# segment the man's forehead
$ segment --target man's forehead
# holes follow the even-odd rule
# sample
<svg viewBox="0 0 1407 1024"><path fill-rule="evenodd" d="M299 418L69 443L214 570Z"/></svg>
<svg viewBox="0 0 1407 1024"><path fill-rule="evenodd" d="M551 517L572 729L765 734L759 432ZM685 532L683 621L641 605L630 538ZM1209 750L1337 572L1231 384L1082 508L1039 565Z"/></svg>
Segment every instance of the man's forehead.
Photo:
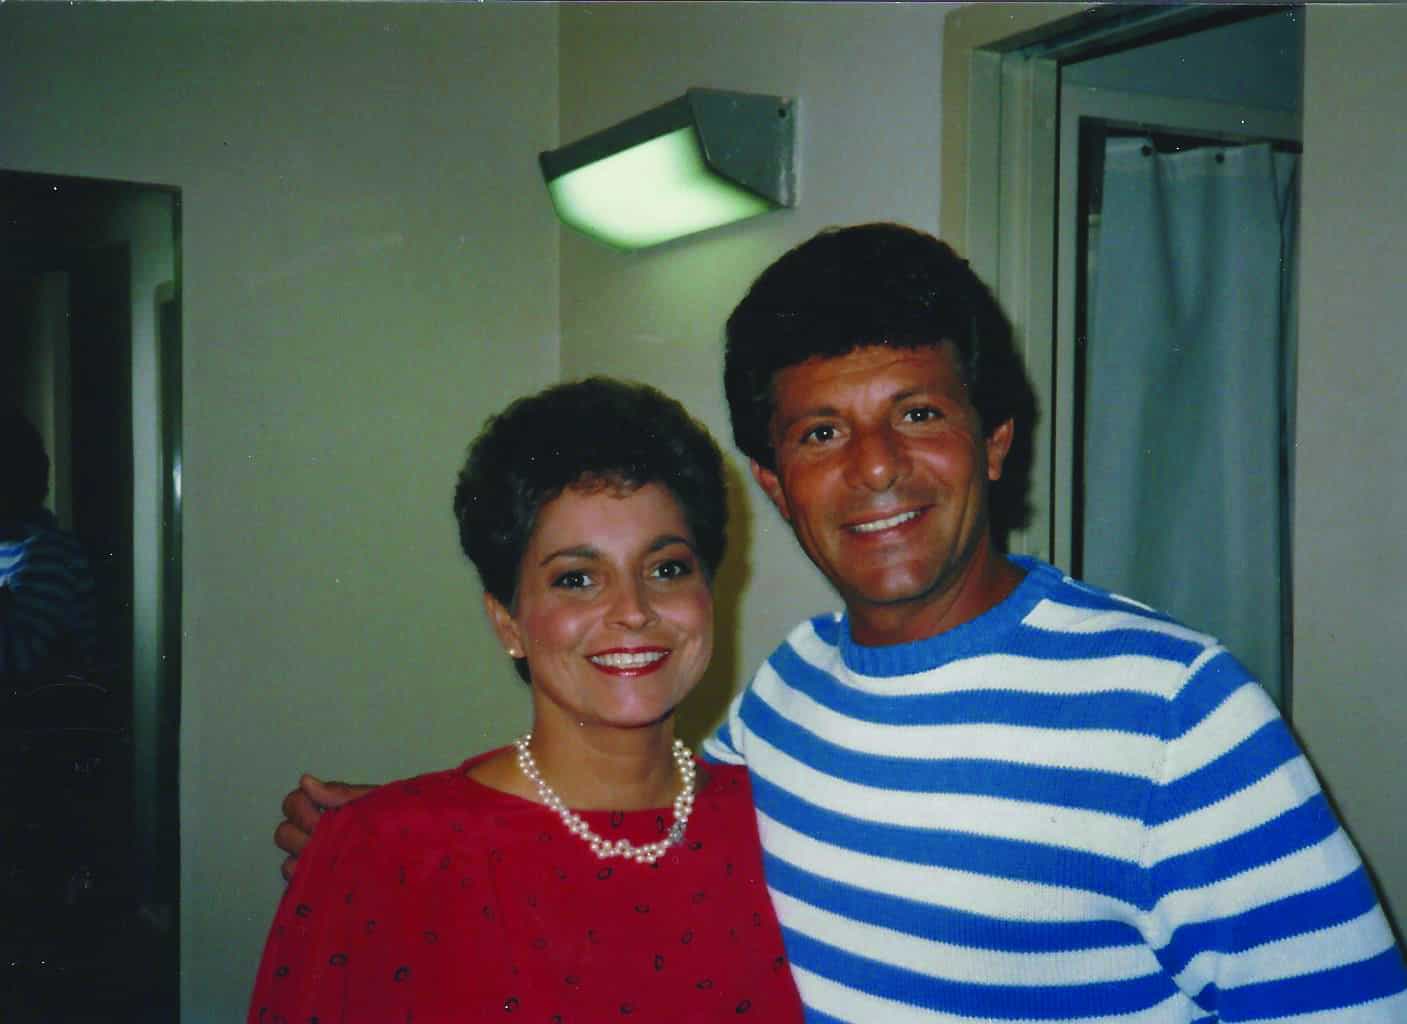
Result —
<svg viewBox="0 0 1407 1024"><path fill-rule="evenodd" d="M864 346L839 356L817 356L779 371L772 381L772 418L774 427L800 417L838 413L840 405L856 400L894 403L916 394L943 392L970 405L956 348L947 342L908 348L885 345Z"/></svg>
<svg viewBox="0 0 1407 1024"><path fill-rule="evenodd" d="M961 356L956 344L949 340L943 339L932 343L904 344L885 342L861 343L842 353L819 353L775 371L772 379L774 394L779 381L794 383L800 378L817 379L840 377L873 369L881 365L915 362L930 366L935 354L939 357L939 365L946 363L948 368L962 375Z"/></svg>

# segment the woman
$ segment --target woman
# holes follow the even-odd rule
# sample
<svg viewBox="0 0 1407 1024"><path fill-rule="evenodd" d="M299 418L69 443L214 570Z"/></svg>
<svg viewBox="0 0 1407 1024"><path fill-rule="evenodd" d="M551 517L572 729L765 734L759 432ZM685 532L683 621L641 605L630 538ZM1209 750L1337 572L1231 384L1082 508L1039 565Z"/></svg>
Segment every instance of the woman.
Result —
<svg viewBox="0 0 1407 1024"><path fill-rule="evenodd" d="M596 379L554 387L516 403L488 423L471 448L453 500L462 546L479 571L492 628L532 692L532 729L509 746L478 755L459 767L388 785L324 819L278 909L258 972L249 1021L425 1022L517 1019L533 1021L800 1019L800 1008L765 887L751 801L744 770L696 763L673 734L674 710L700 680L713 649L711 580L723 553L725 508L721 458L711 438L678 404L648 387Z"/></svg>

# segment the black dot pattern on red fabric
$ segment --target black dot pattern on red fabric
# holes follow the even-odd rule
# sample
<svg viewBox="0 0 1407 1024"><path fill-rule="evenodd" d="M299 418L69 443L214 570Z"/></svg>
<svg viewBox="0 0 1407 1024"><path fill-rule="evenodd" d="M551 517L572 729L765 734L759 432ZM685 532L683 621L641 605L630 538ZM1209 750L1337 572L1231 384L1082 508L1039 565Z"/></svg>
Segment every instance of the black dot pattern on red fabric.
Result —
<svg viewBox="0 0 1407 1024"><path fill-rule="evenodd" d="M325 816L275 917L251 1003L249 1022L276 1020L361 1022L516 1019L561 1024L621 1019L679 1024L744 1015L780 1024L801 1021L801 1011L766 891L745 771L704 765L688 838L653 865L599 860L543 807L488 789L468 778L463 768L386 786L336 815ZM666 832L673 815L656 809L634 812L582 812L592 829L646 843Z"/></svg>

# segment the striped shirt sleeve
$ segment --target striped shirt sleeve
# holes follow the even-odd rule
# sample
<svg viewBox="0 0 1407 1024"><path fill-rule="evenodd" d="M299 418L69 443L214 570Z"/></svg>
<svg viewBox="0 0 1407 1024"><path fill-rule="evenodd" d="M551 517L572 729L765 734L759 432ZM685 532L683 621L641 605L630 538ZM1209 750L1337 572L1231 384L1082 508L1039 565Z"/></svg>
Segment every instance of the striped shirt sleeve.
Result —
<svg viewBox="0 0 1407 1024"><path fill-rule="evenodd" d="M1270 699L1231 655L1213 646L1189 667L1185 684L1171 701L1171 725L1160 777L1152 788L1146 815L1145 867L1149 885L1146 931L1166 971L1202 1009L1219 1021L1277 1020L1383 1002L1383 1016L1352 1019L1392 1021L1402 1009L1401 994L1407 981L1401 958L1359 856L1339 824L1306 759Z"/></svg>

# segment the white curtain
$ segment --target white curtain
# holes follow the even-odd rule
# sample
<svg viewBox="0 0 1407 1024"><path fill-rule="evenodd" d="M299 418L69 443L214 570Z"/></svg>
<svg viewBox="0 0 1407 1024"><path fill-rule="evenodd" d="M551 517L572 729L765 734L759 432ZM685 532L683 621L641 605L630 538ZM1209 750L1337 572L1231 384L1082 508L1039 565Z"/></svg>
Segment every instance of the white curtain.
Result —
<svg viewBox="0 0 1407 1024"><path fill-rule="evenodd" d="M1083 575L1090 581L1156 606L1192 627L1217 635L1279 700L1283 675L1289 480L1284 438L1291 437L1292 299L1297 157L1263 145L1197 148L1164 155L1148 139L1118 138L1107 141L1085 354Z"/></svg>

